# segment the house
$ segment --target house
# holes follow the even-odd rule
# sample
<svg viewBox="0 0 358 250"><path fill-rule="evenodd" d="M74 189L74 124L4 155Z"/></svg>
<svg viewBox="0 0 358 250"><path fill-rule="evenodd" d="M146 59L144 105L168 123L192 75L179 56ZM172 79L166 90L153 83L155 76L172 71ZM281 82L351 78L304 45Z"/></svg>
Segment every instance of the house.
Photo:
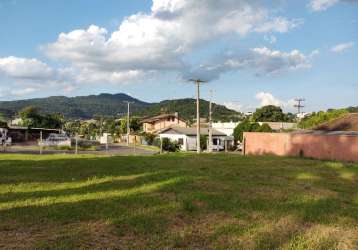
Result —
<svg viewBox="0 0 358 250"><path fill-rule="evenodd" d="M172 126L186 128L187 124L185 120L181 118L180 118L178 113L173 113L175 114L164 114L144 119L140 122L143 124L143 131L146 133L156 134L160 131L167 128L174 127Z"/></svg>
<svg viewBox="0 0 358 250"><path fill-rule="evenodd" d="M158 134L161 139L166 138L172 141L177 141L181 146L181 151L195 151L197 148L197 144L196 140L197 136L197 132L196 128L173 127L162 130ZM221 150L225 149L225 142L231 140L233 139L227 137L226 134L219 131L213 128L213 150ZM201 128L201 135L208 136L209 132L207 128Z"/></svg>
<svg viewBox="0 0 358 250"><path fill-rule="evenodd" d="M234 132L234 129L241 123L239 122L230 122L226 123L218 122L212 124L212 127L218 131L223 133L227 135L228 136L232 136Z"/></svg>

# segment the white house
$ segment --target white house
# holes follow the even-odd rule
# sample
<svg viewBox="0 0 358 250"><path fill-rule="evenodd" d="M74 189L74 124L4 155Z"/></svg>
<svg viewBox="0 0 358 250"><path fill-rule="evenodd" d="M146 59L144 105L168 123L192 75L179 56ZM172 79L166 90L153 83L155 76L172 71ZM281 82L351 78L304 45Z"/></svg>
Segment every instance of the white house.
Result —
<svg viewBox="0 0 358 250"><path fill-rule="evenodd" d="M213 128L220 132L221 132L227 135L228 136L232 136L234 132L234 130L238 125L241 122L230 122L226 123L218 122L219 123L214 123L212 124Z"/></svg>
<svg viewBox="0 0 358 250"><path fill-rule="evenodd" d="M158 134L161 139L166 138L170 139L172 141L177 141L181 146L181 151L195 151L197 146L196 137L197 132L196 128L171 127L163 130L158 133ZM213 150L223 150L225 145L225 141L228 139L225 133L223 133L213 128ZM209 133L208 128L201 128L201 135L208 136Z"/></svg>

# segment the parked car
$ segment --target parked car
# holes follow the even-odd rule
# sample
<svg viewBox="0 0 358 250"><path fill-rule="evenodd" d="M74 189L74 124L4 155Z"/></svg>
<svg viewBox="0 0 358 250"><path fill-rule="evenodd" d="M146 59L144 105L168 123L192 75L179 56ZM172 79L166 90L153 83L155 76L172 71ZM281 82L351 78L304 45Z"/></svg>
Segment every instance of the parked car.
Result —
<svg viewBox="0 0 358 250"><path fill-rule="evenodd" d="M50 134L49 136L43 143L44 146L71 146L71 140L67 135L63 134Z"/></svg>

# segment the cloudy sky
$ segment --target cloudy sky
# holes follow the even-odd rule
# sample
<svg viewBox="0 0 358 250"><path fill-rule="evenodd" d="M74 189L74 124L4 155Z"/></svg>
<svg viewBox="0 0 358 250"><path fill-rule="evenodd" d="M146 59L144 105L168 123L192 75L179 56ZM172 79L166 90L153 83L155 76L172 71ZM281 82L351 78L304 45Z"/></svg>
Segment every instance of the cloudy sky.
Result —
<svg viewBox="0 0 358 250"><path fill-rule="evenodd" d="M152 101L195 96L194 86L185 80L198 77L210 82L202 88L202 96L207 99L210 89L214 90L214 100L236 109L250 111L261 105L275 104L291 112L294 98L305 97L308 111L358 105L358 0L194 0L133 0L129 1L107 0L59 0L55 1L41 0L0 0L0 100L10 100L57 95L71 96L104 93L126 93L145 101Z"/></svg>

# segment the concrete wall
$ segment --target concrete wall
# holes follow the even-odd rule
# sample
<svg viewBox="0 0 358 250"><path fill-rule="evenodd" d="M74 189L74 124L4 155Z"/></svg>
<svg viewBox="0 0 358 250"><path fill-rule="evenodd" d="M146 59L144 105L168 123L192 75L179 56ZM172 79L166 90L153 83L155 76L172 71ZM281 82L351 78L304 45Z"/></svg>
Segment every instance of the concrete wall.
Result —
<svg viewBox="0 0 358 250"><path fill-rule="evenodd" d="M301 156L325 160L332 160L345 161L358 162L358 136L348 135L324 135L302 134L276 133L244 133L245 143L245 154L250 155L262 155L269 154L281 156Z"/></svg>

